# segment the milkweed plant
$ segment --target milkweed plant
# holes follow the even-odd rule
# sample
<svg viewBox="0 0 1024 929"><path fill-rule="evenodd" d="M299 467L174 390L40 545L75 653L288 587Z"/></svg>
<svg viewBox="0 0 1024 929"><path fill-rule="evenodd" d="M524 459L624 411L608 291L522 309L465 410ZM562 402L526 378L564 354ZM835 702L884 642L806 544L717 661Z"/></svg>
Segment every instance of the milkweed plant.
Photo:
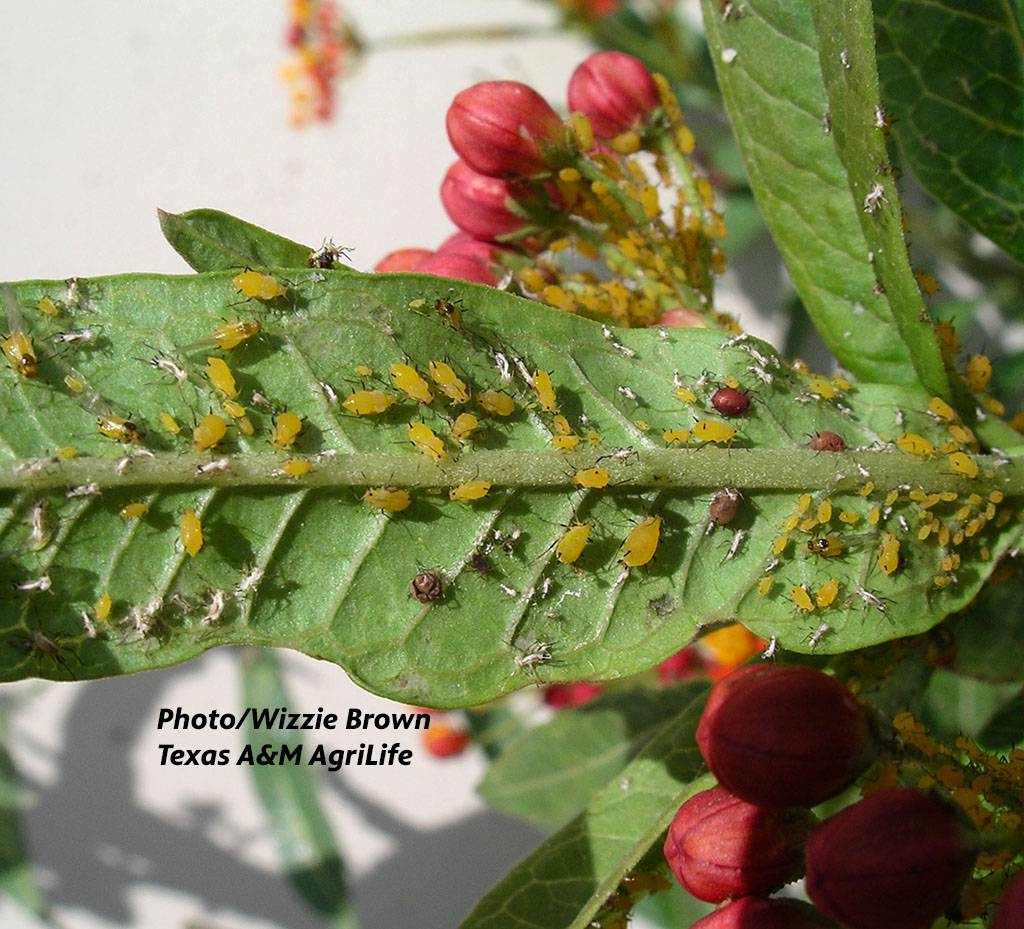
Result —
<svg viewBox="0 0 1024 929"><path fill-rule="evenodd" d="M302 245L210 208L159 216L165 237L197 273L4 283L0 546L2 679L81 680L167 667L222 644L289 648L338 665L364 689L433 713L426 747L440 757L478 745L491 763L479 791L494 807L545 827L549 836L480 900L461 927L623 929L636 912L661 925L903 927L1024 925L1024 727L1020 545L1024 488L1019 336L1024 200L1020 12L998 3L702 1L703 31L668 4L561 3L564 20L601 46L575 68L563 99L549 102L525 83L499 80L468 86L451 100L445 126L457 159L437 185L456 232L436 248L407 242L366 274L348 269L344 247ZM330 116L341 57L363 47L330 4L293 4L292 122ZM752 336L714 284L768 230L792 284L789 296L764 295L764 312L785 315L780 346ZM523 688L556 711L536 726L505 696ZM250 663L251 694L280 687L265 651Z"/></svg>

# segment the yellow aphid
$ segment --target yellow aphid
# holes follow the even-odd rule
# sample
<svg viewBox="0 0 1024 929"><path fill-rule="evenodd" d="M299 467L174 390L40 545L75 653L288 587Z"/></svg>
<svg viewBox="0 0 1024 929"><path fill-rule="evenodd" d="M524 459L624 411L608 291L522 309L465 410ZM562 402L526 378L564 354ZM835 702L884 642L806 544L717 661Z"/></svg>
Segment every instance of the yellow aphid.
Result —
<svg viewBox="0 0 1024 929"><path fill-rule="evenodd" d="M70 374L66 374L63 379L64 383L68 390L76 394L81 394L84 390L84 383L80 377Z"/></svg>
<svg viewBox="0 0 1024 929"><path fill-rule="evenodd" d="M3 338L2 345L4 354L11 366L21 375L27 379L37 378L37 358L31 341L28 335L23 332L17 331L10 334Z"/></svg>
<svg viewBox="0 0 1024 929"><path fill-rule="evenodd" d="M686 442L690 437L691 431L687 429L676 429L674 430L665 430L663 433L663 440L668 444Z"/></svg>
<svg viewBox="0 0 1024 929"><path fill-rule="evenodd" d="M886 506L891 506L898 500L899 496L899 489L894 489L886 495L884 502Z"/></svg>
<svg viewBox="0 0 1024 929"><path fill-rule="evenodd" d="M803 493L798 497L797 506L797 512L801 514L805 512L809 507L811 503L811 495L808 493Z"/></svg>
<svg viewBox="0 0 1024 929"><path fill-rule="evenodd" d="M590 468L581 470L576 472L573 479L575 483L585 487L599 489L607 486L610 478L608 471L602 467L595 466Z"/></svg>
<svg viewBox="0 0 1024 929"><path fill-rule="evenodd" d="M789 537L787 533L782 533L773 541L772 550L773 554L778 555L782 553L788 545Z"/></svg>
<svg viewBox="0 0 1024 929"><path fill-rule="evenodd" d="M628 567L636 567L645 565L653 558L659 542L662 517L658 516L648 516L641 520L631 531L623 542L621 562Z"/></svg>
<svg viewBox="0 0 1024 929"><path fill-rule="evenodd" d="M357 376L366 377L371 377L373 374L373 370L368 366L361 364L354 365L354 372Z"/></svg>
<svg viewBox="0 0 1024 929"><path fill-rule="evenodd" d="M593 429L589 429L586 434L587 441L591 446L595 447L599 446L601 441L599 433Z"/></svg>
<svg viewBox="0 0 1024 929"><path fill-rule="evenodd" d="M934 329L944 364L949 366L953 357L959 353L960 349L958 336L954 327L949 321L941 320L935 324Z"/></svg>
<svg viewBox="0 0 1024 929"><path fill-rule="evenodd" d="M839 514L839 520L848 525L854 525L861 519L860 514L852 511L842 510Z"/></svg>
<svg viewBox="0 0 1024 929"><path fill-rule="evenodd" d="M880 516L880 512L878 506L873 506L869 511L867 518L867 522L871 525L875 525L878 523Z"/></svg>
<svg viewBox="0 0 1024 929"><path fill-rule="evenodd" d="M215 389L226 397L231 398L237 396L237 391L235 380L226 363L222 359L215 357L206 357L206 375Z"/></svg>
<svg viewBox="0 0 1024 929"><path fill-rule="evenodd" d="M761 577L757 586L757 593L761 596L765 596L769 593L772 586L773 580L771 576L767 575Z"/></svg>
<svg viewBox="0 0 1024 929"><path fill-rule="evenodd" d="M904 432L897 436L895 443L897 447L906 452L915 455L929 457L934 454L936 450L934 445L922 436L918 434L909 432Z"/></svg>
<svg viewBox="0 0 1024 929"><path fill-rule="evenodd" d="M478 419L472 414L464 412L458 415L452 424L451 431L453 438L460 441L469 438L478 425Z"/></svg>
<svg viewBox="0 0 1024 929"><path fill-rule="evenodd" d="M958 418L954 409L945 401L941 398L937 397L933 397L929 403L929 412L940 421L947 422L952 422Z"/></svg>
<svg viewBox="0 0 1024 929"><path fill-rule="evenodd" d="M897 568L899 564L899 554L900 544L894 533L890 531L886 531L882 537L879 550L878 561L879 566L885 575L891 575Z"/></svg>
<svg viewBox="0 0 1024 929"><path fill-rule="evenodd" d="M104 592L97 597L94 607L94 612L95 616L98 621L104 621L109 616L112 606L112 602L109 594Z"/></svg>
<svg viewBox="0 0 1024 929"><path fill-rule="evenodd" d="M943 491L939 493L940 500L944 502L953 502L957 500L960 494L954 491Z"/></svg>
<svg viewBox="0 0 1024 929"><path fill-rule="evenodd" d="M800 520L799 513L792 513L787 516L783 522L782 525L783 530L787 532L791 531L796 528Z"/></svg>
<svg viewBox="0 0 1024 929"><path fill-rule="evenodd" d="M835 578L831 578L818 589L815 595L815 602L819 608L825 609L832 604L836 598L839 586L839 581Z"/></svg>
<svg viewBox="0 0 1024 929"><path fill-rule="evenodd" d="M980 506L984 499L978 494L973 492L969 495L968 499L971 504L975 506Z"/></svg>
<svg viewBox="0 0 1024 929"><path fill-rule="evenodd" d="M68 460L77 456L78 452L77 447L71 446L64 446L56 449L55 456L60 460Z"/></svg>
<svg viewBox="0 0 1024 929"><path fill-rule="evenodd" d="M43 296L36 304L36 308L45 315L52 317L58 315L59 310L52 300L52 299L47 296Z"/></svg>
<svg viewBox="0 0 1024 929"><path fill-rule="evenodd" d="M725 380L725 385L735 390L740 388L740 384L738 380L733 376L728 376Z"/></svg>
<svg viewBox="0 0 1024 929"><path fill-rule="evenodd" d="M697 403L697 395L691 390L683 386L679 386L675 388L675 396L680 400L687 403L693 404Z"/></svg>
<svg viewBox="0 0 1024 929"><path fill-rule="evenodd" d="M581 437L577 435L555 435L551 437L551 444L555 447L561 449L575 449L581 441Z"/></svg>
<svg viewBox="0 0 1024 929"><path fill-rule="evenodd" d="M816 514L818 522L823 524L829 522L832 517L832 503L830 499L826 498L819 503Z"/></svg>
<svg viewBox="0 0 1024 929"><path fill-rule="evenodd" d="M950 434L959 444L968 446L977 445L977 440L972 430L960 424L952 423L946 426Z"/></svg>
<svg viewBox="0 0 1024 929"><path fill-rule="evenodd" d="M193 508L186 508L182 515L179 527L180 539L183 547L190 557L194 557L199 552L203 545L203 539L201 523Z"/></svg>
<svg viewBox="0 0 1024 929"><path fill-rule="evenodd" d="M233 277L232 283L239 292L246 297L255 298L265 301L287 294L287 288L270 275L265 275L252 270L247 270Z"/></svg>
<svg viewBox="0 0 1024 929"><path fill-rule="evenodd" d="M377 415L386 411L394 402L393 397L378 389L372 390L358 390L352 393L342 401L341 406L350 412L360 416L369 415Z"/></svg>
<svg viewBox="0 0 1024 929"><path fill-rule="evenodd" d="M277 416L271 431L271 442L277 449L285 449L293 445L302 428L302 422L299 416L292 412L284 412Z"/></svg>
<svg viewBox="0 0 1024 929"><path fill-rule="evenodd" d="M465 383L459 379L452 368L447 363L440 361L430 361L429 366L429 371L431 378L442 393L455 403L468 403L469 397Z"/></svg>
<svg viewBox="0 0 1024 929"><path fill-rule="evenodd" d="M843 550L843 544L841 539L837 536L823 536L811 539L806 542L804 546L807 553L828 557L834 557L840 555Z"/></svg>
<svg viewBox="0 0 1024 929"><path fill-rule="evenodd" d="M119 417L104 415L97 418L97 427L101 433L109 438L124 442L139 442L146 435L132 422Z"/></svg>
<svg viewBox="0 0 1024 929"><path fill-rule="evenodd" d="M935 294L940 289L934 277L926 271L922 270L915 270L914 276L922 292L930 296Z"/></svg>
<svg viewBox="0 0 1024 929"><path fill-rule="evenodd" d="M943 588L949 586L952 582L952 578L948 575L937 575L933 577L933 582L936 587Z"/></svg>
<svg viewBox="0 0 1024 929"><path fill-rule="evenodd" d="M837 393L837 389L833 383L821 377L814 377L808 385L809 389L823 399L833 399Z"/></svg>
<svg viewBox="0 0 1024 929"><path fill-rule="evenodd" d="M852 383L838 373L832 375L831 379L833 384L841 390L850 390L852 387Z"/></svg>
<svg viewBox="0 0 1024 929"><path fill-rule="evenodd" d="M873 492L874 488L873 482L869 481L864 484L858 489L858 494L863 497L867 497Z"/></svg>
<svg viewBox="0 0 1024 929"><path fill-rule="evenodd" d="M172 415L167 412L161 412L159 415L159 421L164 430L173 435L179 434L181 430L180 424L176 421Z"/></svg>
<svg viewBox="0 0 1024 929"><path fill-rule="evenodd" d="M640 430L645 432L650 431L651 427L649 423L644 420L640 419L634 419L633 424Z"/></svg>
<svg viewBox="0 0 1024 929"><path fill-rule="evenodd" d="M552 387L550 376L547 372L538 369L534 371L531 380L532 386L537 396L539 404L544 411L553 412L557 407L555 392Z"/></svg>
<svg viewBox="0 0 1024 929"><path fill-rule="evenodd" d="M396 387L411 398L424 403L429 403L433 398L433 394L427 383L412 366L402 363L395 363L390 366L391 376Z"/></svg>
<svg viewBox="0 0 1024 929"><path fill-rule="evenodd" d="M436 462L443 460L447 455L443 442L425 423L413 421L407 427L407 432L411 443L422 452Z"/></svg>
<svg viewBox="0 0 1024 929"><path fill-rule="evenodd" d="M988 499L992 504L997 504L1001 503L1004 499L1004 495L1001 491L997 490L993 490L989 495Z"/></svg>
<svg viewBox="0 0 1024 929"><path fill-rule="evenodd" d="M954 472L962 474L971 479L977 478L979 473L979 468L976 462L963 452L956 452L948 456L949 463Z"/></svg>
<svg viewBox="0 0 1024 929"><path fill-rule="evenodd" d="M804 532L808 532L816 528L818 524L817 518L812 516L805 519L799 523L799 529Z"/></svg>
<svg viewBox="0 0 1024 929"><path fill-rule="evenodd" d="M565 416L558 414L552 418L552 427L557 435L567 436L572 434L572 428Z"/></svg>
<svg viewBox="0 0 1024 929"><path fill-rule="evenodd" d="M968 360L967 374L968 384L971 390L976 393L982 391L988 385L992 372L992 365L987 356L980 354L975 354Z"/></svg>
<svg viewBox="0 0 1024 929"><path fill-rule="evenodd" d="M573 525L567 529L555 547L555 553L558 560L563 563L573 564L579 558L587 542L592 525L589 521Z"/></svg>
<svg viewBox="0 0 1024 929"><path fill-rule="evenodd" d="M515 407L512 398L501 391L485 390L477 395L476 401L488 414L499 416L510 416L514 411Z"/></svg>
<svg viewBox="0 0 1024 929"><path fill-rule="evenodd" d="M312 469L312 463L305 459L289 459L282 464L280 471L285 474L291 476L300 476L310 472Z"/></svg>
<svg viewBox="0 0 1024 929"><path fill-rule="evenodd" d="M959 450L959 443L951 439L949 439L938 446L938 451L943 454L949 454Z"/></svg>
<svg viewBox="0 0 1024 929"><path fill-rule="evenodd" d="M802 586L798 585L791 585L791 597L793 601L799 609L806 612L810 612L814 610L814 603L806 589Z"/></svg>
<svg viewBox="0 0 1024 929"><path fill-rule="evenodd" d="M1003 416L1005 412L1005 406L1002 402L991 396L986 395L981 397L979 402L988 412L998 416Z"/></svg>
<svg viewBox="0 0 1024 929"><path fill-rule="evenodd" d="M195 451L203 451L213 448L223 439L226 433L227 423L222 417L216 414L207 414L193 430L192 446Z"/></svg>
<svg viewBox="0 0 1024 929"><path fill-rule="evenodd" d="M725 443L731 442L737 432L735 428L719 421L713 420L699 420L694 425L692 432L693 436L704 442Z"/></svg>
<svg viewBox="0 0 1024 929"><path fill-rule="evenodd" d="M474 500L479 499L487 495L492 486L490 482L481 480L472 480L451 488L449 492L449 498L452 500Z"/></svg>
<svg viewBox="0 0 1024 929"><path fill-rule="evenodd" d="M243 341L258 334L262 328L260 322L252 320L223 324L215 328L212 337L214 345L221 350L227 350L235 347Z"/></svg>
<svg viewBox="0 0 1024 929"><path fill-rule="evenodd" d="M222 407L225 412L233 418L237 419L243 417L245 414L245 408L240 404L233 400L226 400L222 402Z"/></svg>
<svg viewBox="0 0 1024 929"><path fill-rule="evenodd" d="M403 489L392 487L379 487L375 488L368 488L360 499L369 505L382 509L395 512L399 512L407 508L411 502L410 495Z"/></svg>
<svg viewBox="0 0 1024 929"><path fill-rule="evenodd" d="M149 511L149 503L138 501L129 503L120 508L118 515L125 519L135 518L143 515Z"/></svg>

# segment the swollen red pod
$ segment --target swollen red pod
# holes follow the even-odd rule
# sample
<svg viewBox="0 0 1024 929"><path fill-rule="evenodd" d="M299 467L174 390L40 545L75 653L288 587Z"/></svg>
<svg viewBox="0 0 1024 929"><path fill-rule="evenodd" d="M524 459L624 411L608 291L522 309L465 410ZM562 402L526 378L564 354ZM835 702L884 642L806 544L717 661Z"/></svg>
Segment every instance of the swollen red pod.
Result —
<svg viewBox="0 0 1024 929"><path fill-rule="evenodd" d="M735 900L703 917L691 925L690 929L822 929L826 927L835 929L834 924L805 903L786 899L774 899L756 896L746 896Z"/></svg>

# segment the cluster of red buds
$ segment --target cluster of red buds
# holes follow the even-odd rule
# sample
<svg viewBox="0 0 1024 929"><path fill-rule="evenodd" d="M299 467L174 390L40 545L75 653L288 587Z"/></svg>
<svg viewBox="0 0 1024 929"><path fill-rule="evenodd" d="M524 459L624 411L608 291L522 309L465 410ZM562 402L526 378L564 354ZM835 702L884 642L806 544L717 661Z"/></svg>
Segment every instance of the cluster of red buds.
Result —
<svg viewBox="0 0 1024 929"><path fill-rule="evenodd" d="M742 667L713 686L697 731L698 747L720 786L695 795L682 805L670 826L664 849L667 862L684 888L695 897L723 905L695 924L694 929L738 929L750 926L796 929L838 925L852 929L926 929L958 900L983 845L974 825L959 807L938 794L905 787L884 788L817 823L809 808L838 795L870 766L880 744L869 710L837 680L810 667L762 665ZM1021 925L1024 877L1009 882L992 925ZM805 889L813 906L768 895L805 874Z"/></svg>
<svg viewBox="0 0 1024 929"><path fill-rule="evenodd" d="M443 205L460 232L430 254L410 248L389 254L375 270L414 270L510 287L558 308L624 325L675 324L732 326L731 320L714 312L711 299L713 274L724 269L724 255L718 243L726 234L710 180L691 161L695 140L665 79L622 51L592 53L573 73L568 86L569 118L563 119L540 94L525 84L511 81L482 82L457 93L447 113L447 132L458 157L440 185Z"/></svg>
<svg viewBox="0 0 1024 929"><path fill-rule="evenodd" d="M289 98L289 123L297 129L314 121L328 121L333 114L335 103L335 87L350 58L359 51L359 43L351 27L344 19L337 4L331 0L289 0L286 39L291 54L279 69L279 77L287 85Z"/></svg>
<svg viewBox="0 0 1024 929"><path fill-rule="evenodd" d="M430 714L430 726L420 733L421 744L428 753L438 758L446 758L462 754L472 740L471 732L464 725L454 721L452 714L426 707L412 706L413 711Z"/></svg>

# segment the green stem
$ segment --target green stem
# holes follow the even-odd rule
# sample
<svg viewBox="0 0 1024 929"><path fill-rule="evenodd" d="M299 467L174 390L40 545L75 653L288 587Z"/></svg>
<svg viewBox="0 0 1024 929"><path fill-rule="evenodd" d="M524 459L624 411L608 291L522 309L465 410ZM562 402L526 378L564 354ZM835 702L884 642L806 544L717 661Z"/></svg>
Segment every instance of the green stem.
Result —
<svg viewBox="0 0 1024 929"><path fill-rule="evenodd" d="M520 25L507 24L484 26L458 26L435 29L429 29L372 40L364 40L363 47L366 52L383 51L420 46L463 41L490 41L508 39L525 39L539 37L555 37L560 31L554 26Z"/></svg>
<svg viewBox="0 0 1024 929"><path fill-rule="evenodd" d="M830 488L833 492L854 491L864 480L862 468L879 489L907 485L932 491L965 490L966 479L943 468L944 459L927 460L894 449L824 454L805 448L744 449L708 445L688 448L633 448L629 455L611 459L608 450L591 449L568 452L552 449L473 451L435 464L424 455L366 452L342 453L313 460L314 470L298 478L281 475L282 457L266 452L224 458L224 468L197 473L197 467L211 461L200 454L136 457L126 469L120 459L83 457L67 461L17 462L0 465L0 488L40 492L95 486L95 492L118 487L187 487L357 488L382 485L415 488L444 487L475 479L490 481L495 486L547 488L572 486L575 471L599 465L610 473L610 487L694 490L732 486L742 490L802 491L811 486ZM1024 455L1008 461L980 455L975 459L982 469L995 468L996 478L969 482L980 494L998 488L1006 497L1024 495ZM637 433L637 443L645 440L643 433Z"/></svg>

